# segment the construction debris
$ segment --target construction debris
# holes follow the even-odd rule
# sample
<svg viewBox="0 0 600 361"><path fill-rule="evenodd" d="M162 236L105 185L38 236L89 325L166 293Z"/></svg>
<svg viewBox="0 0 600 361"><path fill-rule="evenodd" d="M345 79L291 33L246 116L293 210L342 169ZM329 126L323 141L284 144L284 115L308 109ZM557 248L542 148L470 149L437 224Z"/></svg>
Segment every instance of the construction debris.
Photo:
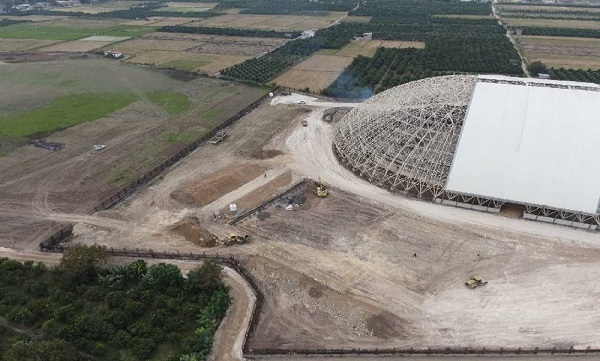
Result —
<svg viewBox="0 0 600 361"><path fill-rule="evenodd" d="M29 144L38 147L43 148L52 151L57 151L62 149L62 145L59 143L52 142L48 142L46 138L42 138L31 141Z"/></svg>

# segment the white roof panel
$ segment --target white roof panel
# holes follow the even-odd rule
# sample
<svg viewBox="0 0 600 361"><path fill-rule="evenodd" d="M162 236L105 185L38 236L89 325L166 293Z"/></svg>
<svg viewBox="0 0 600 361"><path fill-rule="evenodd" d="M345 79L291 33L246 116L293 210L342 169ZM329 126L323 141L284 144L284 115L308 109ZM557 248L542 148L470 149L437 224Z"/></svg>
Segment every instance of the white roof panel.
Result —
<svg viewBox="0 0 600 361"><path fill-rule="evenodd" d="M523 85L483 82L477 82L467 113L446 186L448 191L527 204L593 214L600 213L600 91L557 88L539 86L540 83L556 84L568 82L545 81L537 79L531 84ZM581 86L597 85L577 83Z"/></svg>

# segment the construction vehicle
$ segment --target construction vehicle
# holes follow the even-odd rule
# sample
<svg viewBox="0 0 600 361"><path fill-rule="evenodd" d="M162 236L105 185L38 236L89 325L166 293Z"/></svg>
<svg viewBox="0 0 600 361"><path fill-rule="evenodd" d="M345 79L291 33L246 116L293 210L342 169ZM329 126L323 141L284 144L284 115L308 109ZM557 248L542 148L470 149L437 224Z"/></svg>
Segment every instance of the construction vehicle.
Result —
<svg viewBox="0 0 600 361"><path fill-rule="evenodd" d="M483 286L487 284L488 282L479 276L475 275L471 275L469 279L465 282L465 286L470 287L468 288L474 289L478 287L479 286Z"/></svg>
<svg viewBox="0 0 600 361"><path fill-rule="evenodd" d="M220 131L218 131L210 140L209 138L209 143L213 144L217 144L224 140L227 136L227 135L226 131L222 130Z"/></svg>
<svg viewBox="0 0 600 361"><path fill-rule="evenodd" d="M227 246L230 246L234 244L242 244L246 243L249 239L249 235L240 236L235 233L230 233L230 235L219 240L219 244Z"/></svg>
<svg viewBox="0 0 600 361"><path fill-rule="evenodd" d="M329 193L326 187L323 182L319 179L318 183L317 181L316 184L316 192L318 197L322 198L326 198L329 194Z"/></svg>

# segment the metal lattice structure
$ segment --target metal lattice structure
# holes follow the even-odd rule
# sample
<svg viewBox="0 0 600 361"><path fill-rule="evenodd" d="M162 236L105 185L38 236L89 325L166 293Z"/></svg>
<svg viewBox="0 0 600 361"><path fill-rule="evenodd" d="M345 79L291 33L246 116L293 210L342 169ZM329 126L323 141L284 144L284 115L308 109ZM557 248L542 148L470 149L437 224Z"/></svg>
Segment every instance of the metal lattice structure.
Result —
<svg viewBox="0 0 600 361"><path fill-rule="evenodd" d="M419 197L432 199L442 196L467 108L477 79L476 76L460 75L430 78L408 83L388 90L369 99L348 113L335 130L334 139L334 149L343 163L356 173L374 183L392 190L402 191Z"/></svg>

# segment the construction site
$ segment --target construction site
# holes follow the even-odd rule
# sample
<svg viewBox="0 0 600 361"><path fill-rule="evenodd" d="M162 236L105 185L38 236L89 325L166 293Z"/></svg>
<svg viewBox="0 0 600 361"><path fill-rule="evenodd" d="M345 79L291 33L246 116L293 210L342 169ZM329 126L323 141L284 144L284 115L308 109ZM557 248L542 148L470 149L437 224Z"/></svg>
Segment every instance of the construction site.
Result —
<svg viewBox="0 0 600 361"><path fill-rule="evenodd" d="M271 94L226 128L216 132L192 152L109 207L89 213L58 212L44 191L32 202L30 218L71 228L61 240L67 243L103 244L110 249L142 250L235 258L248 274L260 294L258 302L250 287L228 272L235 304L220 328L215 347L215 360L270 357L295 360L301 356L282 356L290 351L311 354L366 352L380 350L483 350L552 350L580 352L600 349L599 273L600 235L597 231L532 221L509 212L490 213L438 204L380 187L355 173L339 160L333 148L335 130L357 104L295 94ZM54 253L40 253L34 246L0 249L4 253L54 257Z"/></svg>

